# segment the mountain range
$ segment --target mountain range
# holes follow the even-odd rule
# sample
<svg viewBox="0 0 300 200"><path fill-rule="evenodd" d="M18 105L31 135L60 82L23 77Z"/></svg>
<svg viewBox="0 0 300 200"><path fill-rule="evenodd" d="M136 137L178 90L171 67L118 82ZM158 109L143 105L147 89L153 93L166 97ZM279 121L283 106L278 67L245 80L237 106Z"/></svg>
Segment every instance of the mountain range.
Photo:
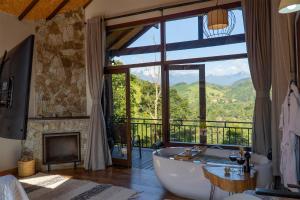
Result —
<svg viewBox="0 0 300 200"><path fill-rule="evenodd" d="M237 81L246 79L250 78L250 74L244 72L240 72L235 74L229 75L220 76L212 75L206 76L206 82L213 84L219 85L222 86L228 86L232 85L237 82Z"/></svg>
<svg viewBox="0 0 300 200"><path fill-rule="evenodd" d="M217 85L222 86L229 86L233 85L237 81L250 78L250 74L249 74L245 72L241 72L237 73L228 75L207 75L206 78L206 82L208 83ZM199 80L199 74L197 73L188 73L184 74L178 73L174 73L170 72L169 75L170 85L173 86L179 83L184 83L189 84L200 81ZM147 81L153 82L153 78L149 75L144 73L141 71L142 72L134 73L134 74L138 76L141 79Z"/></svg>

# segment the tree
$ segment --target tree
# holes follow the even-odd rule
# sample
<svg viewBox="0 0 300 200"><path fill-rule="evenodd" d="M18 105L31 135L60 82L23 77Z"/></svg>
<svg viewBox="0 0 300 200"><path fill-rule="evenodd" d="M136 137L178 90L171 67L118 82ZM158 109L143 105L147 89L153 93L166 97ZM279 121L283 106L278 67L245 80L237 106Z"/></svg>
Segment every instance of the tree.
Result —
<svg viewBox="0 0 300 200"><path fill-rule="evenodd" d="M161 74L160 67L155 66L146 69L150 75L151 79L151 83L155 84L154 85L155 90L154 101L154 106L153 111L151 114L151 110L149 114L152 116L152 119L156 119L161 118L161 87L160 82Z"/></svg>
<svg viewBox="0 0 300 200"><path fill-rule="evenodd" d="M170 118L173 119L178 119L182 120L186 119L190 119L191 115L191 109L189 109L189 103L187 98L180 97L177 90L171 88L170 91L169 95L170 101Z"/></svg>
<svg viewBox="0 0 300 200"><path fill-rule="evenodd" d="M247 141L248 141L243 135L243 131L241 130L234 130L236 131L231 130L227 130L225 135L227 136L224 138L223 139L223 144L238 145L247 145Z"/></svg>
<svg viewBox="0 0 300 200"><path fill-rule="evenodd" d="M111 80L112 85L112 89L113 115L114 118L126 118L126 101L125 94L126 96L125 78L124 74L112 74L112 82Z"/></svg>

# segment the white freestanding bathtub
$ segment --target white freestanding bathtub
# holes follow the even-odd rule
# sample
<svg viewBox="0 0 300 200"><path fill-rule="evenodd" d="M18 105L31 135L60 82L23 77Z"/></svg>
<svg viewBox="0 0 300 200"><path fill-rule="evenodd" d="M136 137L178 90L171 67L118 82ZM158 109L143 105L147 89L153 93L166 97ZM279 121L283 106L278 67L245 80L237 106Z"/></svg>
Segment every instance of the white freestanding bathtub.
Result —
<svg viewBox="0 0 300 200"><path fill-rule="evenodd" d="M173 148L166 148L158 150L153 153L153 161L155 172L160 181L165 188L171 192L179 196L192 199L209 200L210 188L211 186L209 180L205 179L202 169L202 167L206 164L199 162L182 161L170 159L170 157L184 151L184 147L175 147ZM257 171L257 187L269 187L272 182L272 167L271 162L265 156L261 156L256 154L252 154L251 160L254 164L254 167ZM228 158L232 150L213 149L209 148L205 151L204 155L210 156L214 156L222 158ZM228 192L226 192L218 188L216 188L214 195L214 200L222 199L228 196Z"/></svg>

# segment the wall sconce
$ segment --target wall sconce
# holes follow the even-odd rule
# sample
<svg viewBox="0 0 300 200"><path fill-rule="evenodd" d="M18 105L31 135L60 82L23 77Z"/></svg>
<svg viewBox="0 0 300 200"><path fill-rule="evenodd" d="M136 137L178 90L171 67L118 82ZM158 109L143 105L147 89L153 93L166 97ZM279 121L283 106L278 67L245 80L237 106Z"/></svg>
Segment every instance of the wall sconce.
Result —
<svg viewBox="0 0 300 200"><path fill-rule="evenodd" d="M300 10L300 0L281 0L279 8L279 13L284 14L286 14L298 11Z"/></svg>

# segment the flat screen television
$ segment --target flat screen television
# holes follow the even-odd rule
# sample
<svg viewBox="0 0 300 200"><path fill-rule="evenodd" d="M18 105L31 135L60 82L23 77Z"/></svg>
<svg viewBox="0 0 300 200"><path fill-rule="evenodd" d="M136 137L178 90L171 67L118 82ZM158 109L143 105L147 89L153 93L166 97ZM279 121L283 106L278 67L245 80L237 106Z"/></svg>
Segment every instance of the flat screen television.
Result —
<svg viewBox="0 0 300 200"><path fill-rule="evenodd" d="M11 139L23 140L26 139L27 125L28 112L29 102L30 86L32 66L33 52L34 40L34 36L32 35L28 37L14 48L9 51L5 51L4 55L0 59L0 137Z"/></svg>

